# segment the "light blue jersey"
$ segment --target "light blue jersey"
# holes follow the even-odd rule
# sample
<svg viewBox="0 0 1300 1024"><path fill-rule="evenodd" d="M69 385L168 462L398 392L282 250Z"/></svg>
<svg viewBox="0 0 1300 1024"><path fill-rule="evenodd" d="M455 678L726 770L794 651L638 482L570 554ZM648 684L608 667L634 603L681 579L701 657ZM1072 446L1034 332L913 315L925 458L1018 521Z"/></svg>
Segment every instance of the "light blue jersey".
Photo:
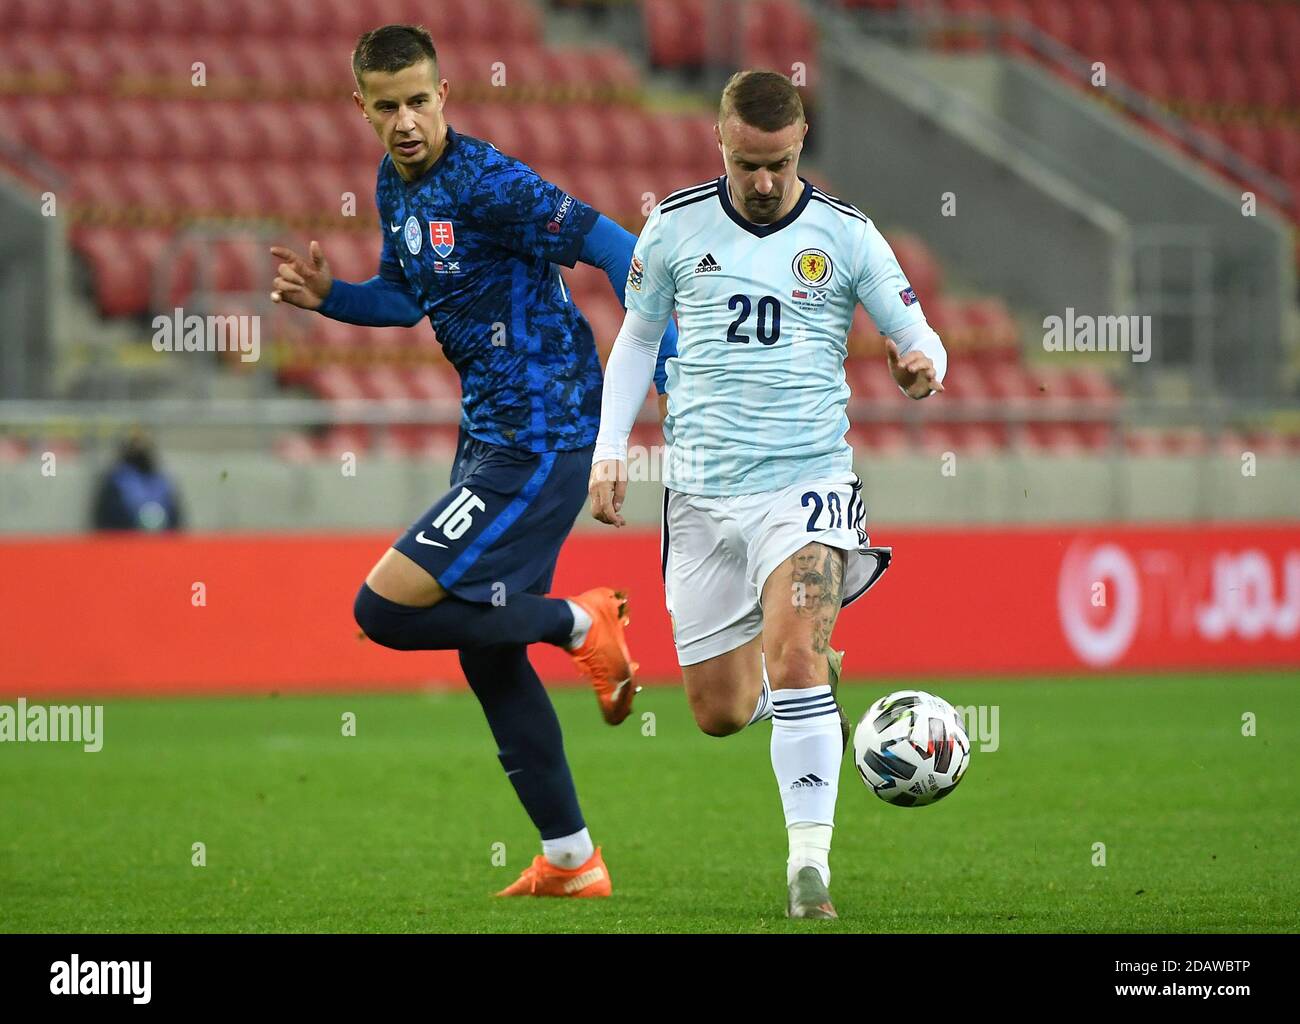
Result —
<svg viewBox="0 0 1300 1024"><path fill-rule="evenodd" d="M626 290L627 309L652 320L664 320L676 309L679 329L678 355L667 364L669 405L666 435L671 438L664 469L665 487L686 493L714 496L748 494L779 489L801 481L833 478L852 470L852 452L846 440L848 387L843 366L854 309L860 301L882 333L891 333L925 320L919 303L887 242L864 213L804 181L801 197L786 216L771 225L752 224L733 208L724 177L670 195L651 213L637 243Z"/></svg>

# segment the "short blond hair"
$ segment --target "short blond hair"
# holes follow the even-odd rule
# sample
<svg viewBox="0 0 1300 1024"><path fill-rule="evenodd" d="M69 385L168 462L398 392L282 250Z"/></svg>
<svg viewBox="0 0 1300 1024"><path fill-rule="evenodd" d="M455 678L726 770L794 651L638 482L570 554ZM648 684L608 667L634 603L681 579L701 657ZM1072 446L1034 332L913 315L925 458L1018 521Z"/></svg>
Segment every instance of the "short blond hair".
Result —
<svg viewBox="0 0 1300 1024"><path fill-rule="evenodd" d="M802 101L792 81L786 76L777 72L746 70L732 75L723 89L719 109L719 125L724 124L733 113L746 124L767 132L777 131L804 119L804 111Z"/></svg>

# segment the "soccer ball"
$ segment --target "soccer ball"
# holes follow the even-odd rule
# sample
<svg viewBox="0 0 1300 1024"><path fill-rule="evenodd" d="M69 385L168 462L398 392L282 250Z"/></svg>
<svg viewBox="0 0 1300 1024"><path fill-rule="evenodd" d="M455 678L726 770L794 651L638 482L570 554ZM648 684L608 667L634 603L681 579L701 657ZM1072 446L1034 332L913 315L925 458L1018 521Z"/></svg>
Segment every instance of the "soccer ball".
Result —
<svg viewBox="0 0 1300 1024"><path fill-rule="evenodd" d="M855 764L864 782L878 797L894 805L908 807L928 805L950 794L961 780L969 764L970 743L960 717L949 703L931 694L914 690L902 690L890 694L876 701L859 722L854 737Z"/></svg>

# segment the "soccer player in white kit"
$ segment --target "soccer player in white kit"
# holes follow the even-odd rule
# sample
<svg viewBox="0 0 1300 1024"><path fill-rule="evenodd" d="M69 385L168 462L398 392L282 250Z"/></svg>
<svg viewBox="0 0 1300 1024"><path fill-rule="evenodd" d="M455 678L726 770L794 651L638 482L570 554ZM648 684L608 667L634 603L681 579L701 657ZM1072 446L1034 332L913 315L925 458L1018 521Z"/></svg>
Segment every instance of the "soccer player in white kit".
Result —
<svg viewBox="0 0 1300 1024"><path fill-rule="evenodd" d="M829 643L839 609L865 593L889 564L889 550L869 547L861 490L846 437L848 388L843 367L852 315L860 301L887 339L888 366L900 388L917 400L941 390L947 356L886 241L865 214L798 177L798 161L807 127L799 95L788 77L748 70L732 77L723 91L716 134L726 175L667 197L651 214L638 240L627 283L627 313L608 362L590 485L593 517L622 527L628 436L651 383L660 339L675 309L679 322L678 356L669 361L662 550L666 597L688 700L701 730L720 737L772 718L771 756L788 830L787 915L794 917L836 917L829 895L829 854L840 765L847 742L847 723L835 697L841 655Z"/></svg>

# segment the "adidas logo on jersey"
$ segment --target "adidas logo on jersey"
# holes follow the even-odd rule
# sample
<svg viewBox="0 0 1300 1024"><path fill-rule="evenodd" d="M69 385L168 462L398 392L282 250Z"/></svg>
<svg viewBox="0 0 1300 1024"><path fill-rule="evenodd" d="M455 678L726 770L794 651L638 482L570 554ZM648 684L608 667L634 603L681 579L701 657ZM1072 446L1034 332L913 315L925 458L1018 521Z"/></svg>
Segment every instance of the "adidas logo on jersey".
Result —
<svg viewBox="0 0 1300 1024"><path fill-rule="evenodd" d="M718 272L722 270L721 266L716 260L711 253L707 253L696 266L694 271L695 275L712 272Z"/></svg>
<svg viewBox="0 0 1300 1024"><path fill-rule="evenodd" d="M810 773L793 782L790 789L803 788L824 787L830 784L814 774Z"/></svg>

